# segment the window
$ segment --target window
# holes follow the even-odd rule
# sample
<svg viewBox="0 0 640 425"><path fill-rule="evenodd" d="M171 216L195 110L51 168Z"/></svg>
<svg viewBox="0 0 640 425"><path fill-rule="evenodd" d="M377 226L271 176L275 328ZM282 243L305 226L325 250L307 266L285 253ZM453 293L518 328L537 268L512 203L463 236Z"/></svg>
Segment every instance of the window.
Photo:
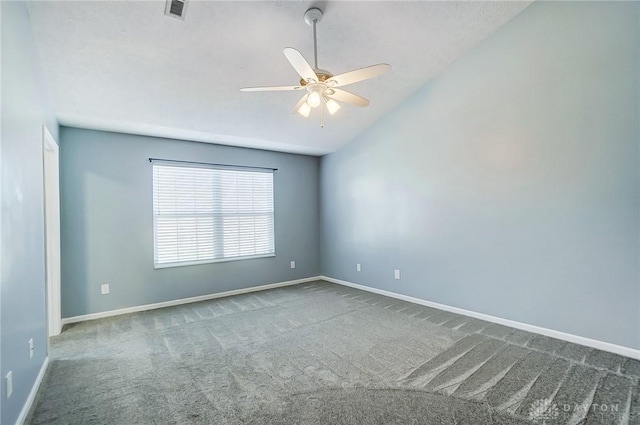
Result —
<svg viewBox="0 0 640 425"><path fill-rule="evenodd" d="M153 167L154 262L155 268L270 256L275 256L274 228L273 171L246 169L204 168L154 162Z"/></svg>

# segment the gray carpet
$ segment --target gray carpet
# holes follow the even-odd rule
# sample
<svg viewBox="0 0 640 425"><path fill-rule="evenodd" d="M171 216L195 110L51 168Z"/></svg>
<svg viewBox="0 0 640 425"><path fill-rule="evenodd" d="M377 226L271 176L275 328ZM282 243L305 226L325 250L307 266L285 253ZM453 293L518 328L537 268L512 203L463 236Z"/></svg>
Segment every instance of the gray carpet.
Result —
<svg viewBox="0 0 640 425"><path fill-rule="evenodd" d="M51 344L51 362L27 424L434 424L443 425L524 424L640 424L640 362L608 353L442 311L323 282L319 282L70 325Z"/></svg>

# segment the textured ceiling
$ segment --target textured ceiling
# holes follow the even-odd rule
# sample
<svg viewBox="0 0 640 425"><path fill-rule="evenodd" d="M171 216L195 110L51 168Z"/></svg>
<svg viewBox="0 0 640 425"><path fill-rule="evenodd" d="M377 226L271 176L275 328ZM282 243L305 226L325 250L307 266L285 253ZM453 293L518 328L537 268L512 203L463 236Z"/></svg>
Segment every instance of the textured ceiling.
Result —
<svg viewBox="0 0 640 425"><path fill-rule="evenodd" d="M165 2L149 1L36 1L29 4L32 23L53 95L55 111L61 124L74 126L312 154L323 154L339 149L456 59L528 6L531 2L427 2L415 1L373 2L351 1L327 2L288 1L234 2L190 0L184 21L164 16ZM381 62L392 64L392 72L375 79L352 85L346 88L371 100L369 108L358 108L346 105L333 117L326 118L324 128L320 128L318 109L307 119L290 113L301 92L243 93L238 88L249 86L297 84L298 77L281 52L284 47L295 47L312 62L312 36L310 27L304 23L303 14L310 6L320 6L326 14L318 26L319 67L337 74Z"/></svg>

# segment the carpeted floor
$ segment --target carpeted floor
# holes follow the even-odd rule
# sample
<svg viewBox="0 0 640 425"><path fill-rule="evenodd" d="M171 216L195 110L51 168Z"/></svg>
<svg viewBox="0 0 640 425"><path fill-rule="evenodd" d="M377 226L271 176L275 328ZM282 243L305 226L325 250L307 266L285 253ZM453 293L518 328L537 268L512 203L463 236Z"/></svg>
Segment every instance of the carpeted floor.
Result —
<svg viewBox="0 0 640 425"><path fill-rule="evenodd" d="M443 425L526 424L640 424L640 362L608 353L442 311L323 282L318 282L71 325L51 341L51 362L28 422L32 424L333 424L434 424Z"/></svg>

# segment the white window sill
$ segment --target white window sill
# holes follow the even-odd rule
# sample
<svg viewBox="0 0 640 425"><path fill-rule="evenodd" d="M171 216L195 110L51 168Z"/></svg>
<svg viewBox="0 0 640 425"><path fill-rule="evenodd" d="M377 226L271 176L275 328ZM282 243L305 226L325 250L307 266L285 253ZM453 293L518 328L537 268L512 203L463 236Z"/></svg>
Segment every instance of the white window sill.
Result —
<svg viewBox="0 0 640 425"><path fill-rule="evenodd" d="M205 264L226 262L246 260L262 258L276 257L276 253L271 253L273 254L268 254L252 256L248 256L216 259L195 261L182 262L162 263L161 264L155 263L154 266L155 269L160 269L177 267L197 265L201 265Z"/></svg>

